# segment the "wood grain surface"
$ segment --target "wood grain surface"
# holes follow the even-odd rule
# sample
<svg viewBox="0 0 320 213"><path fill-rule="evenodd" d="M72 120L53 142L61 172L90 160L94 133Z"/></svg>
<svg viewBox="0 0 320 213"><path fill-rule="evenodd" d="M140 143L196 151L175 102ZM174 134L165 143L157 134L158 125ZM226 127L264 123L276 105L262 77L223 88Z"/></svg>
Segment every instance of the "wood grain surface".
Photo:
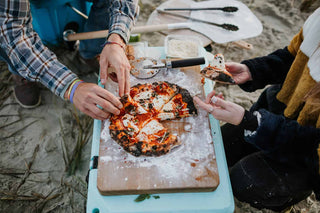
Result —
<svg viewBox="0 0 320 213"><path fill-rule="evenodd" d="M161 123L180 138L182 144L167 154L159 157L151 157L143 156L135 157L129 154L125 151L114 141L108 137L108 122L103 123L99 150L98 173L97 185L99 192L103 195L140 194L149 193L193 192L214 191L219 184L219 178L213 145L208 116L204 112L200 111L198 116L193 118L185 118L178 120L165 121ZM194 75L190 77L199 85L201 81L199 73L200 69L198 65L193 67L186 68L179 70L187 76ZM200 91L200 96L204 97L203 91Z"/></svg>

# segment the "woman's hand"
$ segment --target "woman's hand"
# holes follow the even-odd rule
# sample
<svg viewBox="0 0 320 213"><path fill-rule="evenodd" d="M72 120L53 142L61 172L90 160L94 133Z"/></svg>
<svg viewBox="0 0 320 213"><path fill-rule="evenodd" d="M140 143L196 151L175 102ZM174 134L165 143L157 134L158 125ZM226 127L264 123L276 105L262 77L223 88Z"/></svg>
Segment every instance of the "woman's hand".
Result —
<svg viewBox="0 0 320 213"><path fill-rule="evenodd" d="M123 106L119 99L111 93L99 86L95 84L91 83L80 83L76 89L73 98L73 102L76 107L82 112L86 114L95 119L104 120L108 118L112 114L119 114L120 110ZM97 106L98 105L103 108L101 109Z"/></svg>
<svg viewBox="0 0 320 213"><path fill-rule="evenodd" d="M118 82L119 88L119 95L122 96L129 93L130 89L130 71L131 67L128 60L124 49L120 45L114 44L107 44L103 49L100 55L100 76L101 82L104 86L108 76L108 68L113 67L115 71L116 76L113 75L114 73L109 76L114 81ZM125 44L122 38L117 34L111 34L108 39L108 41L115 42L121 44L125 48Z"/></svg>
<svg viewBox="0 0 320 213"><path fill-rule="evenodd" d="M233 62L226 62L226 67L227 71L231 73L234 80L235 80L236 84L242 84L247 82L248 81L252 80L251 74L248 67L244 64L237 63Z"/></svg>
<svg viewBox="0 0 320 213"><path fill-rule="evenodd" d="M235 125L239 125L241 122L243 118L245 111L245 109L239 105L236 104L228 101L223 100L223 99L220 94L216 96L216 91L211 91L213 92L209 93L204 103L200 98L196 97L194 97L194 101L199 105L199 107L205 110L209 113L210 113L218 120L229 123Z"/></svg>

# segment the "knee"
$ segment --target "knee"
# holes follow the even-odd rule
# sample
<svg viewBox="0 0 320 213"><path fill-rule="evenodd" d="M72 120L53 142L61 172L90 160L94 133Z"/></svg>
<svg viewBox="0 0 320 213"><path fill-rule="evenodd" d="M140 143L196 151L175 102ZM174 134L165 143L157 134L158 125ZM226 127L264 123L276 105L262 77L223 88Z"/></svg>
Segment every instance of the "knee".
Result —
<svg viewBox="0 0 320 213"><path fill-rule="evenodd" d="M294 187L290 186L277 172L261 159L258 158L257 155L251 155L251 157L255 156L255 159L245 158L236 163L230 170L230 179L234 196L240 201L245 202L256 208L260 209L264 208L276 211L280 211L296 203L310 195L311 191L310 189L301 190L301 188L298 190L293 189Z"/></svg>

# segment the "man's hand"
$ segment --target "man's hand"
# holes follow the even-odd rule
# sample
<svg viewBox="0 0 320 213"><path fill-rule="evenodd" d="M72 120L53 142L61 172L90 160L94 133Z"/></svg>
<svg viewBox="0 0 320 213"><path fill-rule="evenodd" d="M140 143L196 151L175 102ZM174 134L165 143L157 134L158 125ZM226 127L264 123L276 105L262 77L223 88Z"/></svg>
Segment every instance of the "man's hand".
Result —
<svg viewBox="0 0 320 213"><path fill-rule="evenodd" d="M108 118L112 114L119 114L120 110L123 106L119 99L111 93L97 85L92 83L81 83L76 89L73 98L73 102L76 107L82 112L86 114L95 119L104 120ZM97 106L98 104L102 109Z"/></svg>
<svg viewBox="0 0 320 213"><path fill-rule="evenodd" d="M116 77L114 76L110 76L112 80L117 81L119 86L119 95L122 96L129 93L130 89L130 71L131 67L125 53L125 51L120 45L114 44L107 44L103 49L100 55L100 75L101 83L104 85L108 77L108 67L113 67L116 73ZM111 34L107 41L116 42L120 44L125 48L125 44L122 38L117 34Z"/></svg>
<svg viewBox="0 0 320 213"><path fill-rule="evenodd" d="M198 97L194 97L194 101L199 105L199 107L205 110L209 113L210 113L218 120L229 123L234 125L238 125L240 124L242 120L244 115L245 109L239 105L236 104L228 101L223 100L223 99L220 94L216 96L216 95L215 91L210 92L207 97L205 102L204 102L200 99Z"/></svg>
<svg viewBox="0 0 320 213"><path fill-rule="evenodd" d="M244 64L237 63L233 62L228 62L225 64L226 66L227 71L231 73L233 78L237 84L242 84L247 82L248 81L252 80L251 74L248 67Z"/></svg>

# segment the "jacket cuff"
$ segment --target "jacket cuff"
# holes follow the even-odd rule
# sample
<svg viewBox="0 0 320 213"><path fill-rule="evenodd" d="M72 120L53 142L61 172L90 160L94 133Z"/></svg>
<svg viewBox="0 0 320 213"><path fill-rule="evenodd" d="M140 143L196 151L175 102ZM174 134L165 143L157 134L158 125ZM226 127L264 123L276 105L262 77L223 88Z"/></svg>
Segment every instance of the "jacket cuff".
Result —
<svg viewBox="0 0 320 213"><path fill-rule="evenodd" d="M248 67L251 74L252 80L245 83L239 85L240 88L247 92L252 92L256 90L258 88L260 88L259 84L260 85L261 84L257 79L257 69L258 71L261 66L259 62L258 64L255 60L245 60L241 62L241 64L245 64Z"/></svg>
<svg viewBox="0 0 320 213"><path fill-rule="evenodd" d="M257 129L258 125L258 120L257 116L247 110L245 110L244 116L240 124L238 125L241 127L246 130L255 131Z"/></svg>

